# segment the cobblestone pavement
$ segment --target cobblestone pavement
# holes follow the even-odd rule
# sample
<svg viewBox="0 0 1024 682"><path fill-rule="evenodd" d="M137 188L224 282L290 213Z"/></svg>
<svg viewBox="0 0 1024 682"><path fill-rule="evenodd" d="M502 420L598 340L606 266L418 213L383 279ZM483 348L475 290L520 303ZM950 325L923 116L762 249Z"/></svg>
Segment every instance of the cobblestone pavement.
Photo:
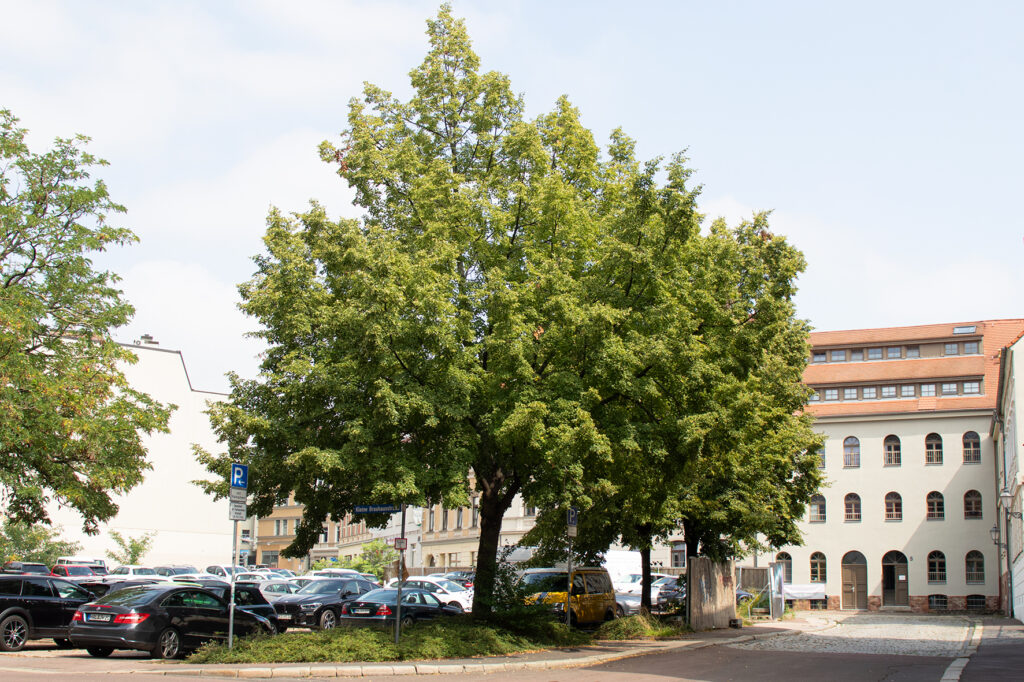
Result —
<svg viewBox="0 0 1024 682"><path fill-rule="evenodd" d="M735 648L749 650L799 651L822 653L855 653L955 657L968 645L975 626L971 619L957 616L934 616L911 614L841 614L836 617L836 626L819 632L729 645Z"/></svg>

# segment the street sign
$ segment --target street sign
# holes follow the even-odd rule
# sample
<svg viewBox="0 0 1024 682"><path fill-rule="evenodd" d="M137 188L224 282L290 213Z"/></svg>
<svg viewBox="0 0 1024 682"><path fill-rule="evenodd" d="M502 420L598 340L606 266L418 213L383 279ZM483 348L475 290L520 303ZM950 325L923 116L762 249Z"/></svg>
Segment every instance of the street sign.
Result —
<svg viewBox="0 0 1024 682"><path fill-rule="evenodd" d="M577 537L577 526L573 525L568 527L568 537Z"/></svg>
<svg viewBox="0 0 1024 682"><path fill-rule="evenodd" d="M236 488L234 487L229 489L229 501L233 503L245 503L247 498L247 489L243 488Z"/></svg>
<svg viewBox="0 0 1024 682"><path fill-rule="evenodd" d="M403 550L407 549L407 538L401 537L403 538L394 538L394 549L399 550Z"/></svg>
<svg viewBox="0 0 1024 682"><path fill-rule="evenodd" d="M248 466L240 463L231 463L230 482L230 486L233 488L247 489Z"/></svg>
<svg viewBox="0 0 1024 682"><path fill-rule="evenodd" d="M574 507L572 507L567 510L567 525L571 528L577 527L578 515L578 510Z"/></svg>
<svg viewBox="0 0 1024 682"><path fill-rule="evenodd" d="M401 507L398 505L380 504L382 505L356 505L352 511L357 514L394 513L401 511Z"/></svg>
<svg viewBox="0 0 1024 682"><path fill-rule="evenodd" d="M240 503L236 502L229 502L229 520L236 521L244 521L246 518L246 505L244 502Z"/></svg>

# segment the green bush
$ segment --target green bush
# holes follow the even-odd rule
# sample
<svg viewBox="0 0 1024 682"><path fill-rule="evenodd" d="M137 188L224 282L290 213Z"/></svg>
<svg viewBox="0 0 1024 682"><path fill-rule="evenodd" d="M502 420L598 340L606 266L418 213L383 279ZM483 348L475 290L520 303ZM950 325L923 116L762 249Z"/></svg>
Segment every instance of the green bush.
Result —
<svg viewBox="0 0 1024 682"><path fill-rule="evenodd" d="M645 615L634 615L606 622L595 632L595 639L620 640L668 638L675 637L690 631L686 626L675 621L665 622L653 616Z"/></svg>

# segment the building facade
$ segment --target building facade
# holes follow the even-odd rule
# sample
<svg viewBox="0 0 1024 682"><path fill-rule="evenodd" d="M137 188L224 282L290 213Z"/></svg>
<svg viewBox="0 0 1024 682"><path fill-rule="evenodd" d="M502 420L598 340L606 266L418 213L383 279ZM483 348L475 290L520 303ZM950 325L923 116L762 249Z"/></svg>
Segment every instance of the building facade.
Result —
<svg viewBox="0 0 1024 682"><path fill-rule="evenodd" d="M999 608L1000 558L989 532L1000 515L995 487L996 455L992 434L1000 377L1000 352L1024 330L1024 319L818 333L811 334L812 358L803 378L815 391L808 408L825 440L821 464L827 482L811 502L802 526L804 545L783 547L762 559L783 563L788 583L823 586L830 609L908 609L926 611Z"/></svg>
<svg viewBox="0 0 1024 682"><path fill-rule="evenodd" d="M1024 359L1024 340L1019 337L1002 351L998 414L993 430L996 458L995 488L1000 492L1001 507L994 521L993 533L1000 545L999 559L1002 593L1006 595L1003 608L1008 615L1019 619L1024 617L1024 522L1024 473L1020 468L1019 453L1024 435L1018 429L1016 418L1016 405L1021 402L1024 385Z"/></svg>

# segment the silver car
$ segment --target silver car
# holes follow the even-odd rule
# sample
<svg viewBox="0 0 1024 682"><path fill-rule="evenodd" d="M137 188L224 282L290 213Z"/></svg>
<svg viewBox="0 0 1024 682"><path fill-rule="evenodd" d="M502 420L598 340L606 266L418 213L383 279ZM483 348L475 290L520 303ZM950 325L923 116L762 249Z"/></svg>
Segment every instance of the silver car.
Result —
<svg viewBox="0 0 1024 682"><path fill-rule="evenodd" d="M265 598L272 603L286 595L296 593L300 588L295 584L287 580L270 579L259 582L258 587Z"/></svg>

